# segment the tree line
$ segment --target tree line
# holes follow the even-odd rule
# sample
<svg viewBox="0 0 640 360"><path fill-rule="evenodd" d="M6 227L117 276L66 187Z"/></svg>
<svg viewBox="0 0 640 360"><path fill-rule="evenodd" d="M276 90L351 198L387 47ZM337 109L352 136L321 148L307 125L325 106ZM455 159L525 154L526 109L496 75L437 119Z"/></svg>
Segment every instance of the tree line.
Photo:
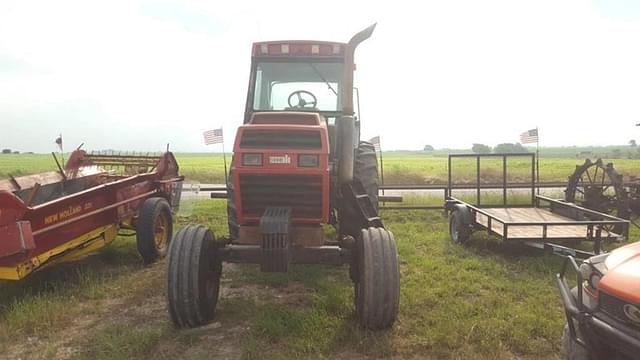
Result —
<svg viewBox="0 0 640 360"><path fill-rule="evenodd" d="M477 154L488 154L493 153L497 154L512 153L526 153L530 151L519 143L502 143L497 145L493 148L487 145L478 143L474 143L472 146L472 151Z"/></svg>

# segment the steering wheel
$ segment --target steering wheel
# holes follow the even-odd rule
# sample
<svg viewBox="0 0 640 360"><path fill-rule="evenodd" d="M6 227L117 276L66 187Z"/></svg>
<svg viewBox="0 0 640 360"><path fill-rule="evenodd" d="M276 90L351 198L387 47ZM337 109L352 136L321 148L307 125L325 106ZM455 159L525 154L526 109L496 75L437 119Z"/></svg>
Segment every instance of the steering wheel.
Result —
<svg viewBox="0 0 640 360"><path fill-rule="evenodd" d="M291 108L315 108L317 104L317 99L315 95L308 91L304 90L298 90L291 93L288 98L288 103ZM298 98L298 102L296 105L292 104L292 99L296 94ZM308 101L303 98L302 94L306 94L313 100Z"/></svg>

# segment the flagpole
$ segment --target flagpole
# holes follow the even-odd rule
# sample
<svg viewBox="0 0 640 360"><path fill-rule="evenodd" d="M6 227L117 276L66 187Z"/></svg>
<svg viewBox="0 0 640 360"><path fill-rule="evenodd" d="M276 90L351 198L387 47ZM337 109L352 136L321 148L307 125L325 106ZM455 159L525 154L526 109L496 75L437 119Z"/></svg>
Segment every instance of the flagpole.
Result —
<svg viewBox="0 0 640 360"><path fill-rule="evenodd" d="M539 132L537 125L536 127L536 176L537 192L539 196L540 194L540 130Z"/></svg>
<svg viewBox="0 0 640 360"><path fill-rule="evenodd" d="M61 139L60 143L61 155L61 159L62 165L64 168L65 164L64 155L63 145L63 141L62 134L60 134L60 139Z"/></svg>
<svg viewBox="0 0 640 360"><path fill-rule="evenodd" d="M221 144L222 144L223 159L224 167L225 182L225 186L228 187L228 173L226 159L226 153L224 147L224 135L223 135Z"/></svg>

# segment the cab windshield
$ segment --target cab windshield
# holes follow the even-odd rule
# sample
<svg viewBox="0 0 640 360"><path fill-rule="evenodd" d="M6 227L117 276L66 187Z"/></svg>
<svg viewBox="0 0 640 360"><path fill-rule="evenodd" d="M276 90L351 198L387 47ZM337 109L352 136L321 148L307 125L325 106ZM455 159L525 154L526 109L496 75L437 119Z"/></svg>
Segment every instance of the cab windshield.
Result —
<svg viewBox="0 0 640 360"><path fill-rule="evenodd" d="M341 110L340 97L342 88L341 81L343 74L343 63L315 62L259 62L257 66L255 80L253 111L283 110L329 112L335 112Z"/></svg>

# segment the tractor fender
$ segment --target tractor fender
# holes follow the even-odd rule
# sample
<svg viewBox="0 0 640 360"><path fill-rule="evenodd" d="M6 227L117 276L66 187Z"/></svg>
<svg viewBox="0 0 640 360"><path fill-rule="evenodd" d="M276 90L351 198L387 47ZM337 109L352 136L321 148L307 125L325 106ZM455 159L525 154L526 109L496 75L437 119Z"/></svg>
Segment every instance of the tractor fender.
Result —
<svg viewBox="0 0 640 360"><path fill-rule="evenodd" d="M448 209L452 212L450 213L459 212L462 216L462 218L465 225L471 225L473 222L472 214L470 210L466 205L458 203L454 203L456 204L450 204Z"/></svg>

